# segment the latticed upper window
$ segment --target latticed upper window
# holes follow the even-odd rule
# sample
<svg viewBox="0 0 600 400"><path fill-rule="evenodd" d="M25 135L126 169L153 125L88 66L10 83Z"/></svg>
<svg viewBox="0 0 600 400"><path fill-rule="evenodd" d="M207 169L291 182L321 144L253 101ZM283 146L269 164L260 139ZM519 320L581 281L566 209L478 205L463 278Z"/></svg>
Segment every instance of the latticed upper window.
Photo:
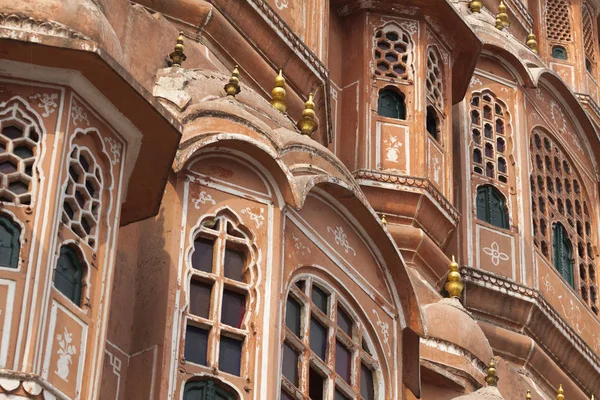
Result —
<svg viewBox="0 0 600 400"><path fill-rule="evenodd" d="M69 160L68 175L68 182L64 197L63 204L62 221L68 227L91 247L95 247L97 238L97 226L100 218L102 183L102 172L93 155L86 149L73 144Z"/></svg>
<svg viewBox="0 0 600 400"><path fill-rule="evenodd" d="M598 314L597 284L596 271L593 249L593 220L579 179L572 164L551 138L541 130L534 130L531 139L531 148L533 164L533 172L530 178L532 191L532 209L534 236L534 242L546 258L555 265L557 251L555 243L564 243L567 239L572 249L572 264L579 268L579 292L583 300ZM569 280L561 271L562 275L577 289L577 281ZM565 251L562 251L559 258L562 266ZM555 228L559 224L563 228L558 234ZM560 234L560 241L555 241L557 235Z"/></svg>
<svg viewBox="0 0 600 400"><path fill-rule="evenodd" d="M16 105L1 111L0 128L0 202L13 203L19 205L30 205L32 201L33 170L38 150L40 135L28 116Z"/></svg>
<svg viewBox="0 0 600 400"><path fill-rule="evenodd" d="M191 277L189 283L189 304L186 327L184 356L186 361L205 366L238 376L246 373L248 347L247 340L249 327L247 306L250 302L251 279L250 275L251 263L248 237L241 226L228 218L222 216L212 220L207 220L202 224L202 228L194 240L194 248L191 258Z"/></svg>
<svg viewBox="0 0 600 400"><path fill-rule="evenodd" d="M285 336L283 346L281 400L303 399L320 400L326 399L345 400L354 399L371 400L384 398L375 382L377 361L369 346L363 326L353 318L336 293L315 282L312 277L294 282L287 297L285 316Z"/></svg>
<svg viewBox="0 0 600 400"><path fill-rule="evenodd" d="M473 141L472 153L473 171L476 173L498 181L504 183L508 183L508 166L507 159L508 155L507 140L507 122L508 118L506 108L495 97L492 93L487 92L481 95L474 95L471 100L470 110L472 142Z"/></svg>
<svg viewBox="0 0 600 400"><path fill-rule="evenodd" d="M427 94L431 103L436 106L441 110L443 109L443 86L440 57L437 52L431 47L428 49L427 60L427 75L426 80Z"/></svg>
<svg viewBox="0 0 600 400"><path fill-rule="evenodd" d="M375 35L374 61L376 74L392 78L409 79L409 68L412 46L409 35L405 32L391 25L385 27L377 31Z"/></svg>
<svg viewBox="0 0 600 400"><path fill-rule="evenodd" d="M595 45L593 24L593 20L592 15L588 6L584 5L582 9L583 34L584 38L584 45L586 60L586 69L591 72L596 61L595 58Z"/></svg>
<svg viewBox="0 0 600 400"><path fill-rule="evenodd" d="M570 3L568 0L547 0L546 5L546 30L548 39L563 42L571 42L572 38L571 28Z"/></svg>

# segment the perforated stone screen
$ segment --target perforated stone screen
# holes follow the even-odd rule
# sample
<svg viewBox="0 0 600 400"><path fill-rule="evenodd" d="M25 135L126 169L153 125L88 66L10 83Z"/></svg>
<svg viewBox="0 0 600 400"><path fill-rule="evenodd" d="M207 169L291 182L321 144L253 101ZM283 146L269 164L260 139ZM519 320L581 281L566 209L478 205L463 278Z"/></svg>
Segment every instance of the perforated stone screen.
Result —
<svg viewBox="0 0 600 400"><path fill-rule="evenodd" d="M572 42L570 9L570 3L566 0L547 0L546 5L546 30L548 39L563 42Z"/></svg>
<svg viewBox="0 0 600 400"><path fill-rule="evenodd" d="M378 30L375 35L375 47L374 51L375 73L387 77L403 79L408 79L409 75L408 69L409 55L411 48L410 38L407 33L400 30L390 29Z"/></svg>
<svg viewBox="0 0 600 400"><path fill-rule="evenodd" d="M427 58L427 69L426 86L428 95L433 104L441 110L443 107L443 87L441 67L440 58L437 53L433 48L429 48Z"/></svg>

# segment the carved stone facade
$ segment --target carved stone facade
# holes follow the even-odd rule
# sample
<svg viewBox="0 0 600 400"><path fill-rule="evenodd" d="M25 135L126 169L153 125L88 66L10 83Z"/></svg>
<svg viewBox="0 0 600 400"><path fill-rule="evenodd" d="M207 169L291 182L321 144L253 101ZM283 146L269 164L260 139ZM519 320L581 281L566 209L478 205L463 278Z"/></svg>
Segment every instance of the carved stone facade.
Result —
<svg viewBox="0 0 600 400"><path fill-rule="evenodd" d="M0 0L0 395L0 399L111 399L438 400L485 398L514 400L555 398L560 384L569 400L587 400L600 394L599 192L600 128L597 4L593 1L557 0L506 0L508 23L496 29L497 0L481 0L482 7L457 1L263 0ZM286 84L274 92L286 106L284 114L271 105L271 93L280 67ZM445 284L453 255L451 281L459 270L464 286L461 297ZM316 123L312 136L302 135L301 122ZM492 358L500 380L496 385L488 368Z"/></svg>

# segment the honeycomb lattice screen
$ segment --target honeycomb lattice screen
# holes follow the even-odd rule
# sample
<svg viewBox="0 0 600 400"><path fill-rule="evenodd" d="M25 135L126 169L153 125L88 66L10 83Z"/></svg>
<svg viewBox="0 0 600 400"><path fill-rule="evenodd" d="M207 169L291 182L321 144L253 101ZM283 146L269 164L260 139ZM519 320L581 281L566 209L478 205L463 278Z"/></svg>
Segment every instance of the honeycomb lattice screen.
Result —
<svg viewBox="0 0 600 400"><path fill-rule="evenodd" d="M598 315L597 280L592 243L593 223L580 181L573 166L553 140L545 132L535 129L532 134L530 147L532 155L533 171L530 177L532 193L532 211L534 235L534 243L542 252L545 257L552 263L552 223L561 223L567 231L572 247L574 284L584 302Z"/></svg>
<svg viewBox="0 0 600 400"><path fill-rule="evenodd" d="M443 88L441 66L440 58L438 54L431 46L428 50L427 63L427 73L426 82L427 92L433 104L443 111Z"/></svg>
<svg viewBox="0 0 600 400"><path fill-rule="evenodd" d="M87 243L91 248L96 248L97 232L97 227L100 216L102 183L102 173L100 168L91 154L87 149L74 145L70 154L67 187L64 196L62 218L63 223L70 228L73 232Z"/></svg>
<svg viewBox="0 0 600 400"><path fill-rule="evenodd" d="M588 6L584 5L582 9L582 22L583 28L584 44L585 54L587 58L590 62L595 63L595 46L593 25L593 21L592 14Z"/></svg>
<svg viewBox="0 0 600 400"><path fill-rule="evenodd" d="M387 29L387 27L377 31L375 35L374 63L375 67L375 73L383 76L405 80L409 78L409 74L408 67L412 45L408 34L398 29Z"/></svg>
<svg viewBox="0 0 600 400"><path fill-rule="evenodd" d="M565 0L547 0L546 5L546 23L547 39L563 42L572 42L571 22L570 9L571 6L569 1Z"/></svg>
<svg viewBox="0 0 600 400"><path fill-rule="evenodd" d="M19 108L13 107L11 111L0 120L0 202L12 203L18 205L31 205L32 201L33 170L38 150L38 144L40 140L40 136L35 127L30 123Z"/></svg>

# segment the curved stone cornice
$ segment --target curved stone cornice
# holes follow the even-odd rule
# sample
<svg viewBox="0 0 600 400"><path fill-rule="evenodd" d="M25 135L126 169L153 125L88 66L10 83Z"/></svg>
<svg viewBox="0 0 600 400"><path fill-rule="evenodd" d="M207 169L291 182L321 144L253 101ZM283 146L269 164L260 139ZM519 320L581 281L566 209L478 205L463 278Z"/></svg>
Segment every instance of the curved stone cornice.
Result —
<svg viewBox="0 0 600 400"><path fill-rule="evenodd" d="M58 391L53 386L37 375L31 374L8 371L0 371L0 398L13 399L55 400L69 400L69 398Z"/></svg>

